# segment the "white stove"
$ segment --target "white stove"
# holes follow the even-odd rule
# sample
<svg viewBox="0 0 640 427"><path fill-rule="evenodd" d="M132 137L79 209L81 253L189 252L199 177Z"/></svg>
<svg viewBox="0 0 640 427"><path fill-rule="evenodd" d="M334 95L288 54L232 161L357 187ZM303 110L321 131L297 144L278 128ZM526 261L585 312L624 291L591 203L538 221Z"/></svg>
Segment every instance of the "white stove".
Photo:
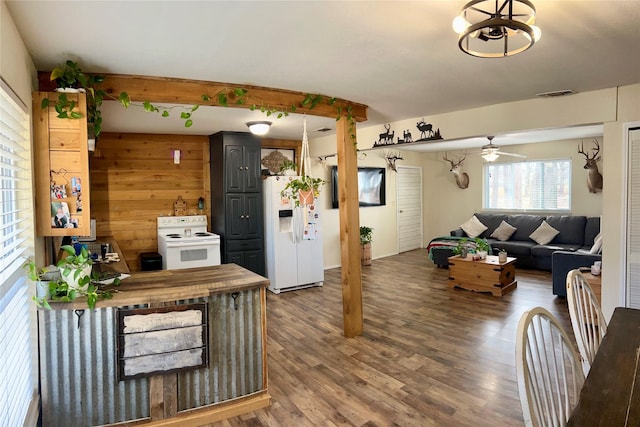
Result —
<svg viewBox="0 0 640 427"><path fill-rule="evenodd" d="M203 215L195 215L191 216L179 216L157 217L158 252L162 257L163 269L178 269L213 266L221 264L220 249L220 236L207 231L207 217Z"/></svg>

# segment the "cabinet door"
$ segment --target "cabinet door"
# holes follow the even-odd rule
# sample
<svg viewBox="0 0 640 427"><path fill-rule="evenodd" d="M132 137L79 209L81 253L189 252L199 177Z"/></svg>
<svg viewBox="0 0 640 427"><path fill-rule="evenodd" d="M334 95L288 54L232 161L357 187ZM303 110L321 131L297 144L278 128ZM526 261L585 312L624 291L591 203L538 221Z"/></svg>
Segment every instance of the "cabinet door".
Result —
<svg viewBox="0 0 640 427"><path fill-rule="evenodd" d="M234 251L232 252L227 252L225 259L225 263L234 263L240 266L244 266L244 252L238 251Z"/></svg>
<svg viewBox="0 0 640 427"><path fill-rule="evenodd" d="M245 217L244 238L252 239L257 238L262 238L263 234L262 199L261 194L252 193L244 194L244 209Z"/></svg>
<svg viewBox="0 0 640 427"><path fill-rule="evenodd" d="M227 194L225 197L226 239L243 239L246 233L245 207L244 196L243 194Z"/></svg>
<svg viewBox="0 0 640 427"><path fill-rule="evenodd" d="M244 263L243 267L256 273L256 274L263 275L265 274L265 259L263 250L250 250L245 252L244 257Z"/></svg>
<svg viewBox="0 0 640 427"><path fill-rule="evenodd" d="M261 148L259 145L253 146L244 146L245 185L244 190L246 192L261 192L262 187L261 170Z"/></svg>
<svg viewBox="0 0 640 427"><path fill-rule="evenodd" d="M244 192L244 181L246 176L246 172L244 162L243 145L225 145L225 155L224 159L225 163L224 167L225 181L225 192Z"/></svg>
<svg viewBox="0 0 640 427"><path fill-rule="evenodd" d="M265 267L264 252L261 248L257 250L235 251L227 252L226 261L228 263L234 263L257 274L264 275L265 273Z"/></svg>

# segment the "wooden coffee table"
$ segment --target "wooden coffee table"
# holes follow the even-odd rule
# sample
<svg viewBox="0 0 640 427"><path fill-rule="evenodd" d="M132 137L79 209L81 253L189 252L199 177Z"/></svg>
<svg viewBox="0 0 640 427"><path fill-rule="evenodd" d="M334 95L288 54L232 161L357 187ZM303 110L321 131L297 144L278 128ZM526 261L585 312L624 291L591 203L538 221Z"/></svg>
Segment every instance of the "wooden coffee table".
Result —
<svg viewBox="0 0 640 427"><path fill-rule="evenodd" d="M458 287L467 290L477 292L491 292L493 296L502 296L514 290L517 286L515 267L516 257L508 257L506 263L500 263L497 256L487 256L485 260L480 260L474 261L471 254L464 258L457 256L448 257L449 267L449 286L453 288Z"/></svg>

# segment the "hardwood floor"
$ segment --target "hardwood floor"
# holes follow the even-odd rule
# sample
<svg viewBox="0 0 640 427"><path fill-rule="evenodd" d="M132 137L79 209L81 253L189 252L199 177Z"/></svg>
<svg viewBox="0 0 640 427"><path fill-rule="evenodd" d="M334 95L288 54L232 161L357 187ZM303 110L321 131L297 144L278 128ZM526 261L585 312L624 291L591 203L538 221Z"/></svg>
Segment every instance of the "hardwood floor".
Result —
<svg viewBox="0 0 640 427"><path fill-rule="evenodd" d="M326 270L324 287L267 295L267 309L269 388L273 400L270 407L213 424L217 427L238 426L522 426L523 422L515 371L515 338L518 320L523 312L534 306L544 306L559 318L568 333L572 335L566 300L557 298L552 294L550 272L517 270L518 288L501 298L447 287L448 270L435 268L423 249L372 261L372 266L363 268L364 335L351 339L343 338L340 269Z"/></svg>

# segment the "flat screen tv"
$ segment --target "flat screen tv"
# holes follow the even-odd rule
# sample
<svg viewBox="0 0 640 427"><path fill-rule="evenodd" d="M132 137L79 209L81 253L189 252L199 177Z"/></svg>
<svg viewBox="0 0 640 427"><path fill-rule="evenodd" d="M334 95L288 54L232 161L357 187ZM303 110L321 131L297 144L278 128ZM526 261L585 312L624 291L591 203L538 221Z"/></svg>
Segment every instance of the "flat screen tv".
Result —
<svg viewBox="0 0 640 427"><path fill-rule="evenodd" d="M359 206L365 207L376 206L383 206L386 202L386 169L377 167L358 167L358 192ZM337 166L332 166L331 173L332 208L339 208L338 185L338 177Z"/></svg>

